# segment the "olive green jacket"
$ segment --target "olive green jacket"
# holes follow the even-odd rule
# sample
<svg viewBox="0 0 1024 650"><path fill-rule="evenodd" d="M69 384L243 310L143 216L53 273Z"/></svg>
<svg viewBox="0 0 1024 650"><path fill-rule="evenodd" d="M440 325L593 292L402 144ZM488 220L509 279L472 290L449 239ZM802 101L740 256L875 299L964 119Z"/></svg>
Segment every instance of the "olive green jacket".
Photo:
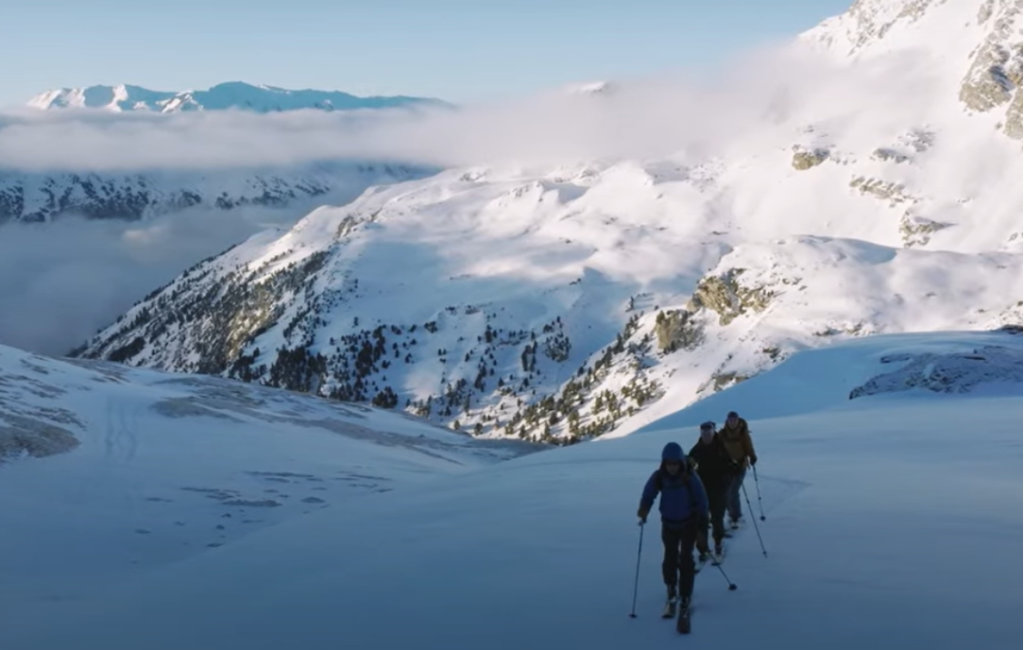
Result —
<svg viewBox="0 0 1024 650"><path fill-rule="evenodd" d="M756 462L756 456L752 442L748 425L744 418L739 418L737 426L732 428L726 423L718 433L721 438L730 457L735 462L740 463L746 468L751 460Z"/></svg>

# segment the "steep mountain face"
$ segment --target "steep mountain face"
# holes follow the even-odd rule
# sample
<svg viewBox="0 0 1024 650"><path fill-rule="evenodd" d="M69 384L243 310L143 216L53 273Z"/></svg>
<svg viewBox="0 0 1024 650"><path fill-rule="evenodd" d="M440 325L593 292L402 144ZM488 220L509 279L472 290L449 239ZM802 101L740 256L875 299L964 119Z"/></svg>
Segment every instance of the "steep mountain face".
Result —
<svg viewBox="0 0 1024 650"><path fill-rule="evenodd" d="M273 170L223 169L186 171L153 171L134 173L100 172L65 172L59 173L8 171L0 170L0 222L45 222L71 215L95 219L139 220L145 217L171 213L194 206L227 210L251 206L281 207L295 203L301 204L337 192L341 194L357 193L367 186L421 177L433 171L409 165L368 163L325 163Z"/></svg>
<svg viewBox="0 0 1024 650"><path fill-rule="evenodd" d="M143 301L83 346L78 354L139 365L214 374L405 410L474 433L567 441L611 431L629 431L774 365L795 351L847 337L886 332L997 328L1021 324L1021 150L1001 111L968 110L961 97L968 55L989 42L1000 20L1020 20L1009 3L964 2L864 2L800 38L794 49L818 58L824 48L835 55L835 73L844 79L923 64L926 75L910 89L898 83L876 83L871 95L828 97L799 104L771 103L759 123L738 125L734 138L708 154L697 151L652 160L588 161L542 168L491 165L447 171L429 179L372 189L348 206L315 210L287 234L268 232L195 267ZM958 38L950 43L929 35L941 27Z"/></svg>
<svg viewBox="0 0 1024 650"><path fill-rule="evenodd" d="M78 108L96 108L114 111L150 111L164 113L173 113L186 111L235 109L263 113L304 109L313 109L330 111L341 110L443 106L447 104L437 99L401 96L360 97L339 91L305 90L291 90L263 85L253 85L242 82L228 82L216 85L206 90L191 90L171 92L155 91L132 85L104 86L100 85L81 88L65 88L47 91L34 97L28 102L28 106L41 109Z"/></svg>
<svg viewBox="0 0 1024 650"><path fill-rule="evenodd" d="M998 126L1009 136L1020 141L1022 137L1022 76L1024 72L1024 52L1022 48L1022 5L1016 0L947 1L943 0L858 0L847 13L829 20L800 36L804 42L837 57L853 60L887 56L907 51L931 52L933 65L944 70L947 83L955 90L963 108L979 113L998 112L1003 118Z"/></svg>

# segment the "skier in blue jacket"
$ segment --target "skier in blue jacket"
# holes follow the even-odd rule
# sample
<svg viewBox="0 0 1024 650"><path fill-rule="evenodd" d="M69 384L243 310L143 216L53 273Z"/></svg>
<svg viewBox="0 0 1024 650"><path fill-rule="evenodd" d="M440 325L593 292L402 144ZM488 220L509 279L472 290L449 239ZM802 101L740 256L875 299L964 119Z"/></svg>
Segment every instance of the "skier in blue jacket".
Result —
<svg viewBox="0 0 1024 650"><path fill-rule="evenodd" d="M698 528L703 525L706 529L709 513L708 499L701 481L679 444L670 441L663 449L661 466L651 476L644 487L637 515L643 525L657 495L661 494L659 507L662 523L662 540L664 545L663 578L667 588L669 602L673 603L678 594L684 607L688 606L692 593L695 568L693 558L693 550L698 538Z"/></svg>

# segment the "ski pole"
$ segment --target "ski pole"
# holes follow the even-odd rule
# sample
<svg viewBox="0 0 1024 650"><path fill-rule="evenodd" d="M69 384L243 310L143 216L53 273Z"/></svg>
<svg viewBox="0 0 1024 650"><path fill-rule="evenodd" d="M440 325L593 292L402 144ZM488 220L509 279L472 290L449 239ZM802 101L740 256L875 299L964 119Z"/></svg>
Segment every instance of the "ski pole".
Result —
<svg viewBox="0 0 1024 650"><path fill-rule="evenodd" d="M754 523L755 531L759 540L763 553L766 558L768 554L766 550L757 525L756 520L752 516L751 521ZM750 503L749 498L745 489L745 486L741 484L741 488L743 492L749 511L752 512L752 507Z"/></svg>
<svg viewBox="0 0 1024 650"><path fill-rule="evenodd" d="M629 614L630 618L636 618L636 604L638 584L642 546L644 526L644 522L641 521L639 525L640 527L640 531L638 547L638 552L634 585L633 600L631 613Z"/></svg>
<svg viewBox="0 0 1024 650"><path fill-rule="evenodd" d="M765 521L766 519L763 508L763 504L759 487L759 484L757 475L756 466L750 465L753 472L759 505L760 513L760 517L761 521Z"/></svg>
<svg viewBox="0 0 1024 650"><path fill-rule="evenodd" d="M721 573L725 579L728 584L728 588L731 592L737 590L737 587L728 577L721 565L721 561L720 563L714 565Z"/></svg>

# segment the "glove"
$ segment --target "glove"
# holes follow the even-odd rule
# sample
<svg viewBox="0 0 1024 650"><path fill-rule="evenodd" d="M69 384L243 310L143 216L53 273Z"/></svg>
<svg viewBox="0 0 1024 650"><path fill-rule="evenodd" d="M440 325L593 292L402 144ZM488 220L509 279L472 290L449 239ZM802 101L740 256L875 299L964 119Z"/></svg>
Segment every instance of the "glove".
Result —
<svg viewBox="0 0 1024 650"><path fill-rule="evenodd" d="M640 523L642 524L646 523L648 513L648 509L641 506L637 511L637 515L640 519Z"/></svg>
<svg viewBox="0 0 1024 650"><path fill-rule="evenodd" d="M757 457L751 454L750 459L750 465L753 467L757 462Z"/></svg>
<svg viewBox="0 0 1024 650"><path fill-rule="evenodd" d="M698 538L696 543L696 547L699 553L704 554L710 554L709 546L706 540L706 535L704 535L705 539L701 539L702 535L698 534Z"/></svg>

